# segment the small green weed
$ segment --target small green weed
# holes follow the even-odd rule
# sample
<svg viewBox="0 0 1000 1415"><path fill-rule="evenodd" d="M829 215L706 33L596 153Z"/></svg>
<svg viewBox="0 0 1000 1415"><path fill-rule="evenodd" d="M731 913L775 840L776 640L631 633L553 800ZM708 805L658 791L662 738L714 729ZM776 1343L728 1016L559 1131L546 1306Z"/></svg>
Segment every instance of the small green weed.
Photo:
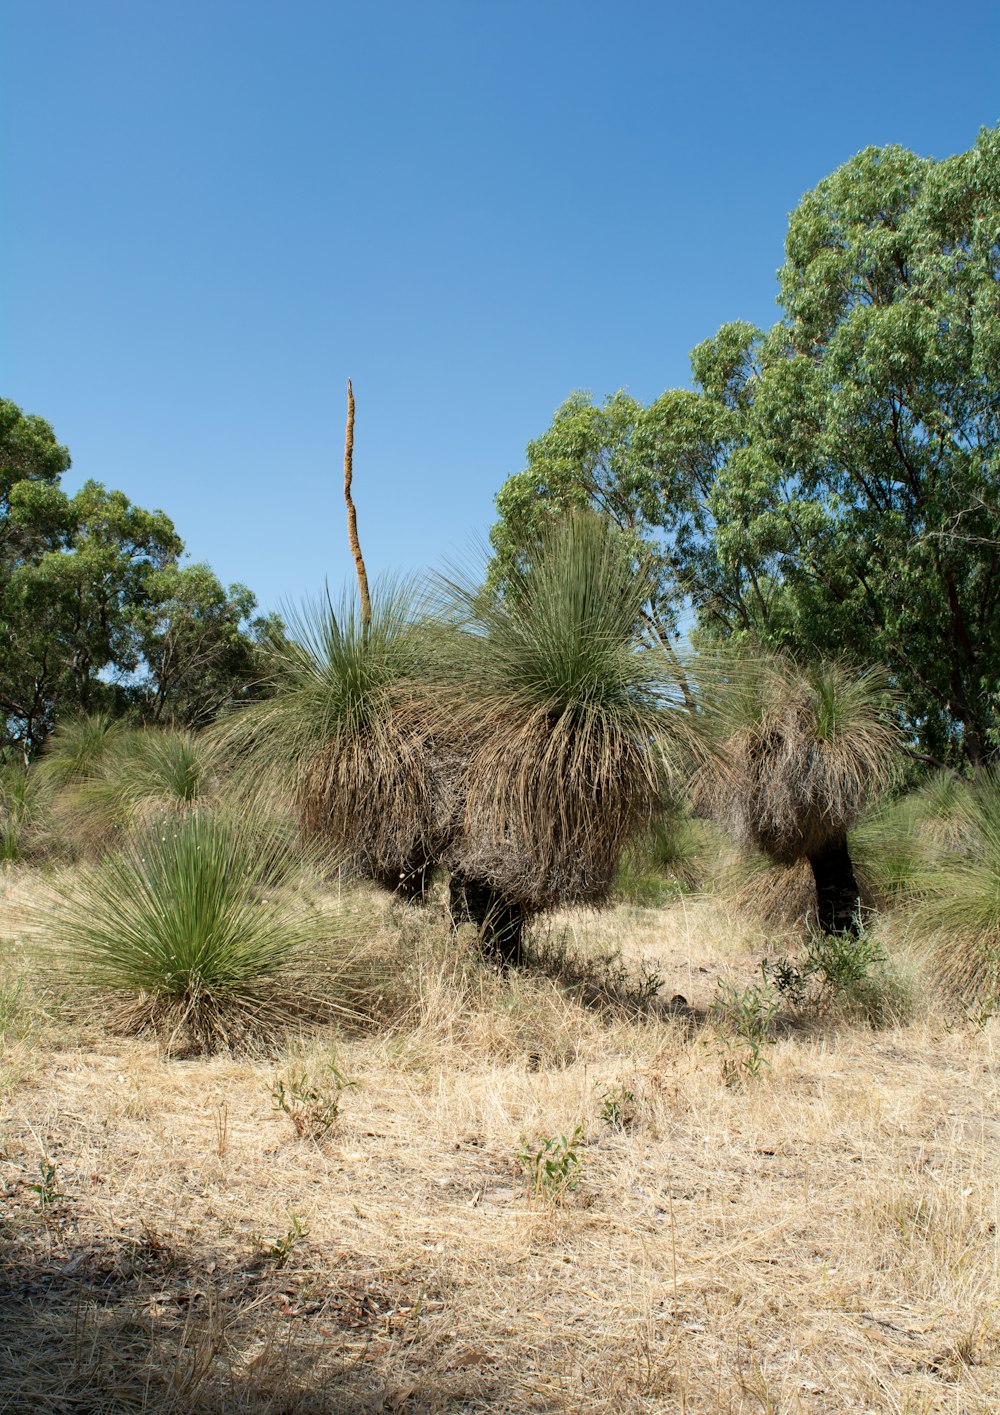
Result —
<svg viewBox="0 0 1000 1415"><path fill-rule="evenodd" d="M741 990L732 984L720 982L711 1015L723 1031L721 1042L723 1053L723 1077L727 1086L739 1086L746 1081L758 1079L764 1068L770 1066L763 1050L773 1042L773 1022L780 1008L780 1001L767 985L751 985Z"/></svg>
<svg viewBox="0 0 1000 1415"><path fill-rule="evenodd" d="M276 1268L284 1267L295 1250L301 1246L310 1234L308 1225L292 1213L290 1226L284 1235L273 1242L265 1239L258 1233L251 1235L251 1244L265 1257L271 1260Z"/></svg>
<svg viewBox="0 0 1000 1415"><path fill-rule="evenodd" d="M565 1135L542 1138L535 1146L525 1140L517 1155L517 1160L528 1180L534 1196L557 1203L579 1184L581 1160L579 1150L584 1134L584 1125L578 1124L569 1137Z"/></svg>
<svg viewBox="0 0 1000 1415"><path fill-rule="evenodd" d="M888 981L887 956L877 937L869 930L857 934L816 935L810 941L803 956L762 960L761 972L765 987L772 987L795 1008L812 1007L820 1010L839 1000L862 1005L865 1011L877 1016L881 1009L881 985Z"/></svg>
<svg viewBox="0 0 1000 1415"><path fill-rule="evenodd" d="M600 1094L601 1105L598 1119L611 1130L624 1131L632 1127L636 1122L638 1110L635 1092L622 1085L605 1088Z"/></svg>
<svg viewBox="0 0 1000 1415"><path fill-rule="evenodd" d="M40 1210L47 1213L66 1197L59 1187L57 1172L57 1166L46 1154L39 1163L40 1182L27 1185L28 1190L38 1196Z"/></svg>
<svg viewBox="0 0 1000 1415"><path fill-rule="evenodd" d="M332 1084L325 1088L311 1083L307 1075L291 1076L286 1083L284 1078L278 1077L271 1088L272 1108L283 1112L289 1117L299 1137L318 1141L324 1139L336 1123L339 1116L341 1091L356 1083L345 1078L332 1064L329 1068Z"/></svg>

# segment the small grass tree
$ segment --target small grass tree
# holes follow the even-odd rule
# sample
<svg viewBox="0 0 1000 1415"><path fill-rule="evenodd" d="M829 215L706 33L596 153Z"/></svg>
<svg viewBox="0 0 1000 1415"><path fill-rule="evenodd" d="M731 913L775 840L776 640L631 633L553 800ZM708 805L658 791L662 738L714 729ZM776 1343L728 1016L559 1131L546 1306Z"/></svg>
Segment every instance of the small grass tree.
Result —
<svg viewBox="0 0 1000 1415"><path fill-rule="evenodd" d="M18 758L0 762L0 864L21 862L43 852L46 841L46 831L49 797L36 768L26 765Z"/></svg>
<svg viewBox="0 0 1000 1415"><path fill-rule="evenodd" d="M927 861L913 877L912 888L919 898L913 919L920 935L929 938L930 963L949 992L971 1003L988 1004L1000 1011L1000 767L993 766L980 772L972 781L959 784L952 799L952 823L957 829L932 861Z"/></svg>
<svg viewBox="0 0 1000 1415"><path fill-rule="evenodd" d="M176 817L219 796L222 764L217 746L205 735L182 729L152 727L133 729L91 718L69 726L61 739L59 730L53 735L53 752L42 759L39 768L55 787L55 812L69 836L85 851L105 848L122 834L151 821Z"/></svg>
<svg viewBox="0 0 1000 1415"><path fill-rule="evenodd" d="M857 931L861 898L847 842L847 830L894 780L898 748L896 732L881 710L888 689L882 672L855 672L831 663L804 668L787 659L772 656L729 662L710 685L703 719L710 748L692 783L696 808L720 821L743 849L758 849L777 864L808 860L816 885L819 927L825 932Z"/></svg>
<svg viewBox="0 0 1000 1415"><path fill-rule="evenodd" d="M118 1001L112 1012L126 1030L187 1034L200 1050L268 1044L277 1030L319 1012L315 993L320 974L351 973L354 948L342 924L319 911L309 890L310 862L284 828L249 814L196 809L167 821L143 823L99 861L57 878L34 911L35 923L56 956L61 978L69 976ZM349 989L341 986L342 1004L348 1006Z"/></svg>

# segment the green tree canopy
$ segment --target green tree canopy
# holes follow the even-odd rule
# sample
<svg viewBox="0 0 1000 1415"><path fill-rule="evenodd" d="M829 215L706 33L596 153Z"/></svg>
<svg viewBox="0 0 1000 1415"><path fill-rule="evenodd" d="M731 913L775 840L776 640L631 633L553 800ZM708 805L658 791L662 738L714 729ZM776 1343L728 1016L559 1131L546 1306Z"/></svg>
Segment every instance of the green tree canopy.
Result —
<svg viewBox="0 0 1000 1415"><path fill-rule="evenodd" d="M669 636L687 602L703 635L752 639L806 658L844 656L887 665L915 739L933 759L979 762L997 745L1000 713L1000 129L989 129L970 151L942 161L923 160L901 147L865 150L808 193L790 218L779 294L785 317L767 334L741 322L726 326L692 353L695 388L668 392L647 408L619 392L600 407L576 394L528 451L528 468L508 481L497 498L500 518L492 536L501 578L545 517L581 503L597 506L656 551L661 569L655 618Z"/></svg>
<svg viewBox="0 0 1000 1415"><path fill-rule="evenodd" d="M139 720L198 724L245 694L257 677L257 641L265 628L249 590L237 585L225 590L207 566L179 567L184 545L167 515L138 508L122 493L90 481L71 497L58 484L70 458L42 418L25 416L13 403L0 399L0 747L17 749L28 760L45 740L57 717L103 709L132 714Z"/></svg>

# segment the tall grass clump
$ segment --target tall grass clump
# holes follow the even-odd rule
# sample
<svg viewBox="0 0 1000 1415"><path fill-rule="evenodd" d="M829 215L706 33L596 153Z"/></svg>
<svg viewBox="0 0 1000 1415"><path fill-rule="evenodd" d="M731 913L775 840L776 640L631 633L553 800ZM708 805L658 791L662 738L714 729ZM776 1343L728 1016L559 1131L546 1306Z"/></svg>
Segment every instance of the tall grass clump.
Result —
<svg viewBox="0 0 1000 1415"><path fill-rule="evenodd" d="M168 728L124 729L111 727L102 732L93 720L76 725L83 749L75 762L65 747L46 760L45 769L53 781L66 780L55 796L55 814L69 837L84 852L105 848L118 836L144 824L182 814L219 795L221 762L218 749L208 738L188 730ZM90 728L94 742L85 741Z"/></svg>
<svg viewBox="0 0 1000 1415"><path fill-rule="evenodd" d="M859 876L866 890L876 899L890 903L904 901L919 893L925 880L941 861L962 851L967 830L963 805L967 789L966 783L954 773L942 771L934 774L906 794L883 805L868 815L852 830L850 838Z"/></svg>
<svg viewBox="0 0 1000 1415"><path fill-rule="evenodd" d="M12 864L26 860L43 850L45 845L48 803L43 781L39 778L36 768L26 766L19 760L0 763L0 863Z"/></svg>
<svg viewBox="0 0 1000 1415"><path fill-rule="evenodd" d="M100 768L106 755L129 730L126 723L102 711L60 721L46 742L43 754L38 762L38 770L54 789L70 787L94 776Z"/></svg>
<svg viewBox="0 0 1000 1415"><path fill-rule="evenodd" d="M614 891L617 898L642 906L658 907L669 903L681 894L701 888L712 871L721 842L716 829L708 822L692 818L680 803L668 800L647 831L629 843L624 852L616 876Z"/></svg>
<svg viewBox="0 0 1000 1415"><path fill-rule="evenodd" d="M848 847L847 830L896 779L897 734L884 712L888 684L882 671L854 672L842 665L827 663L804 667L778 656L731 660L711 685L704 720L713 750L696 775L693 790L697 808L721 821L742 849L758 851L780 866L808 860L816 884L818 923L825 932L857 931L861 897Z"/></svg>
<svg viewBox="0 0 1000 1415"><path fill-rule="evenodd" d="M912 917L918 936L930 938L927 946L931 967L951 994L972 1003L1000 997L1000 768L994 767L962 786L955 805L954 822L958 829L953 849L943 852L916 877L919 900Z"/></svg>
<svg viewBox="0 0 1000 1415"><path fill-rule="evenodd" d="M59 966L84 985L116 1000L114 1019L128 1030L188 1034L196 1046L206 1050L263 1043L275 1032L314 1010L319 944L349 973L352 945L318 908L307 886L307 865L286 832L252 817L195 810L171 820L140 825L116 850L54 883L48 899L35 910L35 921L55 949Z"/></svg>
<svg viewBox="0 0 1000 1415"><path fill-rule="evenodd" d="M440 785L422 684L422 668L429 641L422 619L421 596L415 582L383 579L372 588L370 621L363 621L356 593L346 592L336 604L328 596L290 620L291 637L273 643L267 659L269 697L223 723L220 737L240 776L252 793L275 804L291 803L307 833L324 841L331 854L359 876L409 896L422 896L428 873L441 856L443 820Z"/></svg>
<svg viewBox="0 0 1000 1415"><path fill-rule="evenodd" d="M601 518L581 512L553 526L499 588L452 581L444 586L443 614L455 627L450 668L463 704L450 727L462 750L461 818L448 856L453 869L453 895L462 894L471 917L481 925L498 919L501 951L510 959L519 955L522 921L543 910L571 903L600 903L608 897L626 844L652 824L665 790L664 747L671 735L667 663L646 640L641 612L651 587L646 567L636 564L618 531Z"/></svg>

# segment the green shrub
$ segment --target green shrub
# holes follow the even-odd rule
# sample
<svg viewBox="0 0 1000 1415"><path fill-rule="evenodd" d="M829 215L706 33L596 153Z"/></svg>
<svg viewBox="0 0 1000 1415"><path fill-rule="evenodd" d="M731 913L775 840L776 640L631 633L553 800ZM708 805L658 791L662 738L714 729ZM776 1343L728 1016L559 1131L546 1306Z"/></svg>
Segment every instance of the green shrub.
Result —
<svg viewBox="0 0 1000 1415"><path fill-rule="evenodd" d="M68 765L56 754L47 770L68 777L57 798L57 811L69 835L84 851L106 847L119 835L143 824L181 814L217 795L221 752L208 738L177 729L107 730L101 735L92 723L94 741L83 741L70 777Z"/></svg>
<svg viewBox="0 0 1000 1415"><path fill-rule="evenodd" d="M773 1043L773 1025L781 1004L765 980L763 985L753 984L741 989L720 980L711 1011L712 1018L720 1029L723 1055L723 1076L727 1085L735 1086L758 1078L768 1065L764 1049Z"/></svg>
<svg viewBox="0 0 1000 1415"><path fill-rule="evenodd" d="M956 801L953 836L933 866L927 865L917 874L916 889L920 898L912 919L918 934L928 938L929 963L948 992L968 1002L983 1001L1000 992L1000 769L994 768L963 787Z"/></svg>
<svg viewBox="0 0 1000 1415"><path fill-rule="evenodd" d="M570 1136L546 1137L535 1143L524 1141L517 1155L517 1159L534 1196L555 1203L562 1201L579 1184L581 1159L579 1151L584 1135L584 1125L578 1124Z"/></svg>
<svg viewBox="0 0 1000 1415"><path fill-rule="evenodd" d="M849 1014L876 1025L899 1019L907 1009L906 993L877 934L871 929L863 929L857 934L816 934L811 936L804 951L799 954L763 960L761 970L764 983L797 1009L810 1008L822 1011L836 1005Z"/></svg>
<svg viewBox="0 0 1000 1415"><path fill-rule="evenodd" d="M293 1074L287 1078L278 1076L271 1088L272 1108L287 1115L299 1137L320 1141L324 1140L339 1118L341 1092L355 1083L347 1079L332 1063L328 1068L329 1082L325 1084L312 1081L307 1073Z"/></svg>
<svg viewBox="0 0 1000 1415"><path fill-rule="evenodd" d="M43 851L46 843L46 798L43 781L39 777L36 769L27 767L19 761L0 763L0 862L15 863L28 859Z"/></svg>
<svg viewBox="0 0 1000 1415"><path fill-rule="evenodd" d="M342 926L320 911L306 886L308 862L285 833L255 819L197 810L165 822L141 827L104 860L54 884L48 904L37 908L34 915L74 974L89 986L121 997L118 1020L129 1028L186 1033L198 1047L261 1045L279 1027L317 1011L320 943L324 944L326 983L345 986L338 1005L349 1010L353 950Z"/></svg>

